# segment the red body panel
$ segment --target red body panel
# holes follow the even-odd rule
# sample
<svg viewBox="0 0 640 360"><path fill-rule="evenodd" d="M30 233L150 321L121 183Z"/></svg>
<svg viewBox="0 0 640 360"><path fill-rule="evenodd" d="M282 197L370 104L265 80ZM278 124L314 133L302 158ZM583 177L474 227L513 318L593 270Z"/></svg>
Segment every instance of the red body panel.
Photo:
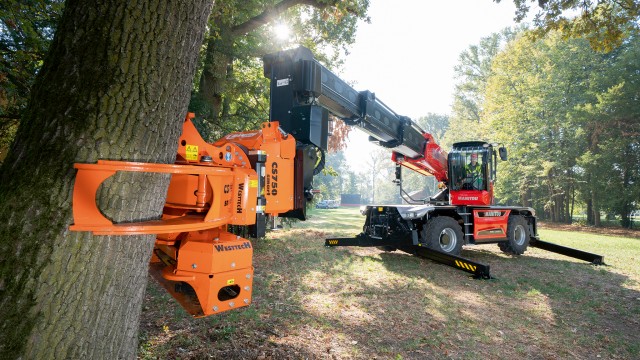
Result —
<svg viewBox="0 0 640 360"><path fill-rule="evenodd" d="M506 209L484 209L480 210L473 210L474 224L474 239L477 241L488 240L505 239L507 232L507 224L509 215L511 211Z"/></svg>
<svg viewBox="0 0 640 360"><path fill-rule="evenodd" d="M433 175L440 182L447 181L448 175L447 152L445 151L436 143L431 134L425 132L423 136L427 141L424 153L422 158L414 159L403 157L394 152L392 154L392 161L424 175Z"/></svg>
<svg viewBox="0 0 640 360"><path fill-rule="evenodd" d="M487 191L469 190L461 190L459 191L450 191L450 201L451 205L484 205L488 206L492 204L492 196L491 192Z"/></svg>

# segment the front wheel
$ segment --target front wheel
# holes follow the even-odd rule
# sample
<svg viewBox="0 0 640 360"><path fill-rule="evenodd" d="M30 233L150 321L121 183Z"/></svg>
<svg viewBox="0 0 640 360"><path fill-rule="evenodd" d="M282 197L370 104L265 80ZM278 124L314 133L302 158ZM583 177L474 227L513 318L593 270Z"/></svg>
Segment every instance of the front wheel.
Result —
<svg viewBox="0 0 640 360"><path fill-rule="evenodd" d="M426 246L428 248L451 255L459 255L461 252L463 244L463 237L462 230L458 222L450 217L442 216L430 219L423 227L422 239Z"/></svg>
<svg viewBox="0 0 640 360"><path fill-rule="evenodd" d="M527 220L522 216L518 215L516 216L510 216L507 225L507 241L498 243L499 247L503 252L515 255L520 255L525 252L529 244L530 236L529 225Z"/></svg>

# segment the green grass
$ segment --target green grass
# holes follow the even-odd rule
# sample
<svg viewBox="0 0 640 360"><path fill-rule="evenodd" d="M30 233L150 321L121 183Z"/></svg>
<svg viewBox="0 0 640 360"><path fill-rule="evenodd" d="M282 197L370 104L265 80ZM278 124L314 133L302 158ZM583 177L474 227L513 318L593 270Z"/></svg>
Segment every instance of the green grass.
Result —
<svg viewBox="0 0 640 360"><path fill-rule="evenodd" d="M539 232L541 239L547 241L603 255L606 264L627 274L633 274L636 278L640 277L640 243L640 239L611 236L606 236L587 233L579 233L541 229Z"/></svg>
<svg viewBox="0 0 640 360"><path fill-rule="evenodd" d="M329 231L334 234L349 234L354 235L360 232L364 223L366 217L359 213L359 208L345 207L335 209L310 209L307 214L309 219L306 221L299 221L294 223L291 227L298 229L309 229L325 231Z"/></svg>
<svg viewBox="0 0 640 360"><path fill-rule="evenodd" d="M608 265L597 267L574 259L532 248L522 257L503 255L494 244L465 248L463 256L489 264L496 279L487 281L473 280L467 274L445 266L399 252L386 253L373 248L325 248L324 238L336 236L353 236L361 231L365 218L355 209L311 210L311 218L254 242L254 301L250 307L212 317L194 320L180 315L177 304L154 283L150 283L144 308L139 357L143 359L160 358L292 358L419 359L426 358L491 359L514 358L640 358L640 269L640 239L611 237L576 232L540 230L542 240L603 254Z"/></svg>

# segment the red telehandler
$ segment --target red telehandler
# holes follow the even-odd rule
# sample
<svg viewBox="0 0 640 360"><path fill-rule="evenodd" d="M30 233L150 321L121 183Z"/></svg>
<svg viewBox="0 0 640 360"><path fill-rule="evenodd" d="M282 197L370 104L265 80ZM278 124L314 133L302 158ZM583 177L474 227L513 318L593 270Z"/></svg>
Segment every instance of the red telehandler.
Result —
<svg viewBox="0 0 640 360"><path fill-rule="evenodd" d="M456 143L448 155L435 143L432 136L419 128L411 119L396 114L369 91L358 92L315 60L310 50L302 47L264 56L264 75L271 80L270 120L262 124L261 130L229 134L212 144L204 142L191 121L193 114L187 114L174 165L101 160L94 164L75 164L78 170L73 196L74 231L91 231L97 235L158 234L149 271L192 316L206 316L249 305L251 301L253 271L251 242L232 231L238 227L248 227L250 237L264 237L267 216L289 217L305 220L307 203L313 199L313 177L323 166L329 131L329 113L369 134L371 141L392 151L392 159L397 165L397 181L401 184L401 168L405 167L426 175L433 175L447 187L434 197L407 205L365 206L363 213L366 217L363 232L354 238L326 239L326 246L375 246L390 250L398 249L456 267L482 278L489 277L489 267L458 256L464 244L496 243L507 253L522 254L528 246L535 246L598 264L604 259L600 256L540 241L537 234L535 213L531 208L492 205L497 155L506 160L506 150L485 142ZM104 216L96 204L96 194L103 182L118 171L164 173L172 174L161 219L142 222L115 224ZM465 165L472 156L479 160L473 176Z"/></svg>

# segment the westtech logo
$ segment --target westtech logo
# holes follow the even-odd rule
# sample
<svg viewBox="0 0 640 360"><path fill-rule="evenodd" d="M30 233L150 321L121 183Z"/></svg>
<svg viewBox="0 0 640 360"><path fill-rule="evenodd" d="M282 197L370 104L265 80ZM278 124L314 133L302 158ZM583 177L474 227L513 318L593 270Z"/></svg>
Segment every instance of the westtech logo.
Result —
<svg viewBox="0 0 640 360"><path fill-rule="evenodd" d="M240 250L245 249L250 249L252 248L251 243L248 241L242 244L238 245L227 245L229 246L221 245L215 245L215 249L219 252L228 251Z"/></svg>

